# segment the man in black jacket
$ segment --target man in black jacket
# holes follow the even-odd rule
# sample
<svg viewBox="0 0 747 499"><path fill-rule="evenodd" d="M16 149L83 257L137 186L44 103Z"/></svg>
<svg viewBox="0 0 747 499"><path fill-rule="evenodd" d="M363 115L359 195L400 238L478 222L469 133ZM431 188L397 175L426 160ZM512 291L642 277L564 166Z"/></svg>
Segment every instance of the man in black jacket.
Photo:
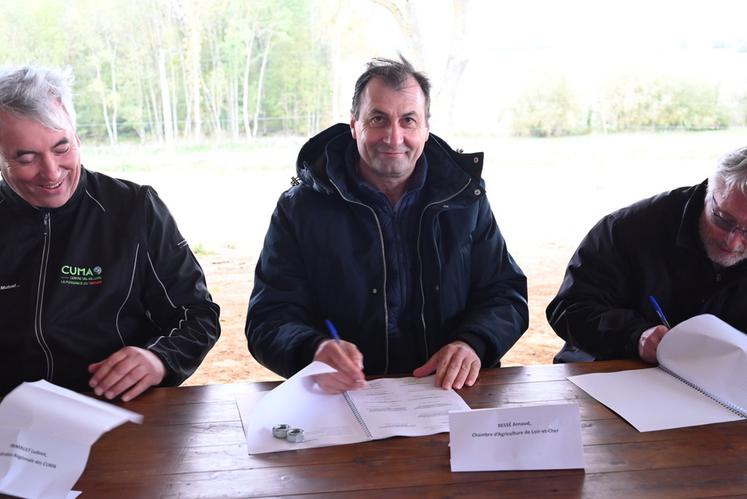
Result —
<svg viewBox="0 0 747 499"><path fill-rule="evenodd" d="M192 374L219 336L218 306L211 301L201 269L165 205L151 188L111 178L82 168L68 76L63 73L42 68L0 68L0 280L0 397L24 381L43 379L76 390L93 390L96 394L111 399L120 396L126 402L154 385L177 385Z"/></svg>
<svg viewBox="0 0 747 499"><path fill-rule="evenodd" d="M300 150L297 164L298 184L283 194L273 215L256 271L255 285L249 305L246 332L250 350L257 360L287 378L315 359L337 368L337 373L316 378L322 388L332 393L364 386L364 375L411 374L422 377L435 372L437 385L447 388L474 384L481 366L494 366L527 328L526 278L510 256L490 208L481 177L482 154L459 154L428 130L430 82L407 62L375 59L357 81L349 124L337 124L313 138ZM333 341L326 329L336 327L341 340Z"/></svg>
<svg viewBox="0 0 747 499"><path fill-rule="evenodd" d="M566 340L566 345L556 357L557 361L621 358L640 358L648 362L656 362L656 348L669 328L695 315L707 313L715 315L739 330L747 331L747 178L747 148L741 148L724 156L709 179L698 185L676 189L639 202L604 217L587 235L570 261L564 280L557 295L547 308L548 321L558 335ZM658 315L654 301L658 304L667 323Z"/></svg>

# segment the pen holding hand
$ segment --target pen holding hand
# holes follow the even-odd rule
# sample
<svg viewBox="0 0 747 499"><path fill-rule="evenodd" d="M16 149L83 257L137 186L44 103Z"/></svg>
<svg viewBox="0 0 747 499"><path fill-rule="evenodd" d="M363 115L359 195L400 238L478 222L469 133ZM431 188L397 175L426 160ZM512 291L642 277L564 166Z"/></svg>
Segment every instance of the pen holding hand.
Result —
<svg viewBox="0 0 747 499"><path fill-rule="evenodd" d="M664 335L670 330L670 326L665 316L663 311L654 296L649 295L649 301L663 324L652 327L643 332L639 340L638 348L641 359L650 363L657 363L656 353L659 344Z"/></svg>
<svg viewBox="0 0 747 499"><path fill-rule="evenodd" d="M336 369L336 373L316 375L315 380L323 390L330 393L339 393L349 390L365 387L366 383L363 371L363 356L354 344L340 339L338 332L331 321L325 319L325 324L333 339L325 340L320 343L314 356L314 360L323 362Z"/></svg>
<svg viewBox="0 0 747 499"><path fill-rule="evenodd" d="M649 295L649 300L658 316L662 322L663 325L665 325L667 329L672 329L668 322L662 310L654 296Z"/></svg>

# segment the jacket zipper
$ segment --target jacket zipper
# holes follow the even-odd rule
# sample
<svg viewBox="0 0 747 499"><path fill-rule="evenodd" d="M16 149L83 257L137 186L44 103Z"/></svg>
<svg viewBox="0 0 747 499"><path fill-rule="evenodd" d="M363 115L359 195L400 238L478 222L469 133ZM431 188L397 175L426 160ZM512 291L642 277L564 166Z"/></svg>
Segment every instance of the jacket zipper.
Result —
<svg viewBox="0 0 747 499"><path fill-rule="evenodd" d="M329 178L330 183L334 186L341 198L347 202L365 207L372 213L378 229L381 247L381 253L384 270L384 276L382 294L383 292L385 328L384 330L385 348L385 364L384 375L388 374L388 365L389 361L388 346L388 309L386 285L387 285L387 266L384 245L383 232L378 217L375 212L375 210L366 204L346 197L334 182Z"/></svg>
<svg viewBox="0 0 747 499"><path fill-rule="evenodd" d="M426 332L425 307L425 298L423 278L423 266L421 246L421 237L422 233L424 216L426 211L431 207L451 200L462 193L471 184L472 180L470 178L464 186L453 194L441 200L430 203L423 208L420 218L417 240L417 250L419 266L420 270L419 274L420 280L421 302L421 322L423 330L423 338L425 346L425 358L426 362L430 357L428 341Z"/></svg>
<svg viewBox="0 0 747 499"><path fill-rule="evenodd" d="M44 292L46 285L46 275L51 243L51 218L48 211L44 215L43 227L44 225L44 241L40 266L35 307L34 323L35 337L41 349L45 356L47 364L46 375L47 380L52 381L54 370L52 353L45 340L42 325L42 315Z"/></svg>

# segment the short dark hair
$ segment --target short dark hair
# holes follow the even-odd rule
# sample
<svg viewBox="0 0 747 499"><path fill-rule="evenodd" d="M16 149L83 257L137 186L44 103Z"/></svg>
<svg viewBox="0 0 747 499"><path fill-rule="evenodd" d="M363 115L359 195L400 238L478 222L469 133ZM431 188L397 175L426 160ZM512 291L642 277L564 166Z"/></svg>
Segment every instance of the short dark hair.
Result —
<svg viewBox="0 0 747 499"><path fill-rule="evenodd" d="M418 83L425 97L425 113L426 121L430 116L430 83L427 77L422 73L416 71L409 61L400 55L401 62L385 58L375 58L368 62L366 71L361 75L356 82L352 103L351 114L357 120L360 110L361 100L361 96L367 85L374 78L380 78L388 86L396 90L400 90L404 85L408 77L412 76Z"/></svg>

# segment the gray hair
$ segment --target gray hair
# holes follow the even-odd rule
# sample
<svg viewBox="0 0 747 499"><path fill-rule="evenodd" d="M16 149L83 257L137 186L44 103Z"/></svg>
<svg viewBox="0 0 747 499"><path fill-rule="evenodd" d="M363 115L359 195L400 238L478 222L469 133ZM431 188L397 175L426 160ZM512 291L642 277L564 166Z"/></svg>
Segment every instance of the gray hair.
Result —
<svg viewBox="0 0 747 499"><path fill-rule="evenodd" d="M70 68L63 70L30 66L2 66L0 70L0 110L18 116L31 118L51 129L62 130L71 126L75 130L76 117L72 101L72 94L71 87L73 78ZM1 119L0 126L3 126Z"/></svg>
<svg viewBox="0 0 747 499"><path fill-rule="evenodd" d="M367 65L367 69L356 81L351 110L351 115L357 120L359 116L361 101L361 97L368 83L374 78L380 78L388 86L396 90L402 89L408 77L412 76L417 82L423 92L425 99L425 115L426 121L430 116L430 83L427 77L422 73L416 71L409 61L400 55L401 62L383 58L374 58Z"/></svg>
<svg viewBox="0 0 747 499"><path fill-rule="evenodd" d="M714 195L716 191L724 188L728 191L735 189L739 189L741 193L747 195L747 147L742 147L726 154L719 159L715 170L709 178L708 187L708 195Z"/></svg>

